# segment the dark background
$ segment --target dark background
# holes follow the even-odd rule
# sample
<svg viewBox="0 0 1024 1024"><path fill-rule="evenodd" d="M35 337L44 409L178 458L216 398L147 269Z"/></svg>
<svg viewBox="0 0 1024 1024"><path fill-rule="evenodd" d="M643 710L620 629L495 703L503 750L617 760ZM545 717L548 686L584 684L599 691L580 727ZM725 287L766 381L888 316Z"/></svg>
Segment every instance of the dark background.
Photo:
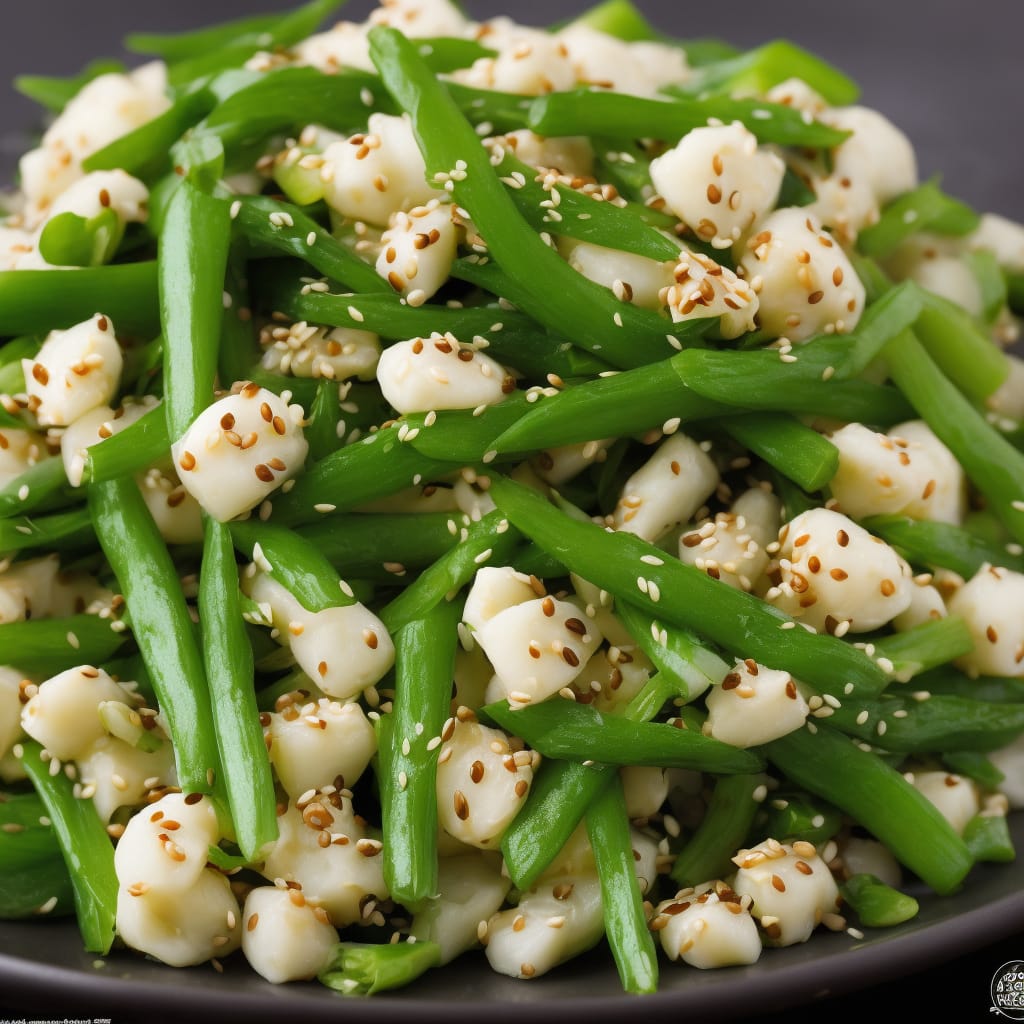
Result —
<svg viewBox="0 0 1024 1024"><path fill-rule="evenodd" d="M834 62L863 85L863 103L881 110L908 134L917 151L921 178L941 172L945 189L975 206L1024 221L1024 68L1021 43L1024 32L1024 0L866 0L834 2L732 0L721 4L635 0L654 25L680 38L717 36L744 48L782 35ZM124 56L117 42L126 31L183 28L254 12L287 8L285 0L29 0L0 0L4 26L0 36L0 64L6 78L22 73L70 75L95 56ZM1024 957L1024 921L1021 934L970 951L953 963L917 964L918 971L898 981L872 986L867 978L863 991L815 1005L810 1013L830 1015L838 1012L895 1018L894 1002L908 999L917 1011L970 1008L970 1020L987 1018L989 981L1000 964ZM5 84L0 91L0 184L12 184L15 162L39 121L36 109ZM524 23L543 24L573 15L586 5L568 0L525 0L520 3L466 0L467 13L480 20L505 10ZM364 1L350 3L339 16L361 19L373 5ZM20 1015L0 995L0 1016ZM759 1014L754 1006L750 1016L765 1021L793 1018ZM30 1009L37 1015L47 1007L44 993Z"/></svg>

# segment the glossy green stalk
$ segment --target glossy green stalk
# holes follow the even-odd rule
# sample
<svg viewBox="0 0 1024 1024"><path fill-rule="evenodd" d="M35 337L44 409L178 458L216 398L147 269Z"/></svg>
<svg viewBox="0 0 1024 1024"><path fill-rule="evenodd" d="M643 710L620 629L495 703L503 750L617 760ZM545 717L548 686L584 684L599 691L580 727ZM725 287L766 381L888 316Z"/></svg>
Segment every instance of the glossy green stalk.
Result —
<svg viewBox="0 0 1024 1024"><path fill-rule="evenodd" d="M124 64L120 61L107 58L101 58L90 62L79 74L67 77L62 77L35 75L19 75L14 80L14 87L18 92L56 114L89 82L103 74L124 72Z"/></svg>
<svg viewBox="0 0 1024 1024"><path fill-rule="evenodd" d="M110 658L122 645L128 637L127 633L113 629L111 620L92 615L80 614L63 618L40 618L0 624L0 647L5 663L16 664L23 671L44 676L54 675L76 665L87 664L98 665Z"/></svg>
<svg viewBox="0 0 1024 1024"><path fill-rule="evenodd" d="M203 637L203 657L224 786L234 828L235 840L247 861L259 861L261 851L278 837L274 784L255 697L253 655L241 613L236 562L229 527L208 516L204 521L204 542L199 584L199 611Z"/></svg>
<svg viewBox="0 0 1024 1024"><path fill-rule="evenodd" d="M431 941L404 942L380 944L345 942L334 945L329 963L317 975L319 982L346 996L365 996L405 986L433 967L441 965L441 946Z"/></svg>
<svg viewBox="0 0 1024 1024"><path fill-rule="evenodd" d="M803 793L781 789L772 791L771 798L760 805L760 811L755 820L755 831L760 830L757 840L766 835L775 837L784 842L790 842L801 839L819 846L835 836L844 825L843 816L837 809L825 802Z"/></svg>
<svg viewBox="0 0 1024 1024"><path fill-rule="evenodd" d="M587 829L600 881L606 934L625 992L638 994L656 992L658 985L658 961L654 939L647 925L642 896L635 869L629 820L621 781L614 778L610 785L592 800L586 812Z"/></svg>
<svg viewBox="0 0 1024 1024"><path fill-rule="evenodd" d="M378 770L384 839L384 875L391 898L413 910L438 893L437 843L438 830L436 776L438 749L427 747L432 738L440 736L450 711L461 602L434 604L426 614L391 632L395 643L395 689L392 713L379 719Z"/></svg>
<svg viewBox="0 0 1024 1024"><path fill-rule="evenodd" d="M931 619L908 629L878 638L874 641L875 657L888 659L893 665L892 674L896 680L907 681L923 672L949 662L970 652L974 646L974 640L965 621L959 615L948 615L939 619Z"/></svg>
<svg viewBox="0 0 1024 1024"><path fill-rule="evenodd" d="M74 891L76 914L85 948L88 952L106 954L113 944L118 883L115 871L113 846L102 822L89 801L77 799L71 780L61 771L51 772L51 759L43 760L43 748L34 741L27 740L22 743L21 765L46 807L47 815L51 820Z"/></svg>
<svg viewBox="0 0 1024 1024"><path fill-rule="evenodd" d="M866 927L890 927L912 919L918 914L919 906L916 899L889 886L872 874L855 874L845 881L840 889L844 902L856 912L860 923Z"/></svg>
<svg viewBox="0 0 1024 1024"><path fill-rule="evenodd" d="M969 821L963 833L964 840L978 863L1010 863L1016 859L1016 853L1006 817L1002 815L978 814Z"/></svg>
<svg viewBox="0 0 1024 1024"><path fill-rule="evenodd" d="M185 792L209 793L220 784L219 755L203 659L175 566L133 479L120 479L89 485L89 503L96 535L119 584L131 618L133 634L145 659L175 751L179 783Z"/></svg>
<svg viewBox="0 0 1024 1024"><path fill-rule="evenodd" d="M896 771L875 755L861 750L852 740L819 723L813 733L805 727L769 743L764 749L770 761L797 785L828 800L849 815L889 848L897 859L937 893L944 894L957 890L973 864L973 858L963 841L933 804Z"/></svg>
<svg viewBox="0 0 1024 1024"><path fill-rule="evenodd" d="M160 283L161 318L164 340L163 376L166 398L164 405L170 439L180 438L198 415L213 399L223 306L224 283L230 242L229 208L225 201L211 197L186 180L172 198L163 227L158 260Z"/></svg>
<svg viewBox="0 0 1024 1024"><path fill-rule="evenodd" d="M43 506L50 506L52 499L58 499L63 489L69 486L66 477L62 459L58 458L46 458L30 467L0 488L0 519L20 514L27 514Z"/></svg>
<svg viewBox="0 0 1024 1024"><path fill-rule="evenodd" d="M87 449L83 482L103 482L137 473L156 462L169 456L170 446L166 412L162 405L157 405L122 431Z"/></svg>
<svg viewBox="0 0 1024 1024"><path fill-rule="evenodd" d="M9 553L45 548L58 551L76 550L92 546L93 533L88 509L83 506L71 511L36 517L22 516L0 519L0 552Z"/></svg>

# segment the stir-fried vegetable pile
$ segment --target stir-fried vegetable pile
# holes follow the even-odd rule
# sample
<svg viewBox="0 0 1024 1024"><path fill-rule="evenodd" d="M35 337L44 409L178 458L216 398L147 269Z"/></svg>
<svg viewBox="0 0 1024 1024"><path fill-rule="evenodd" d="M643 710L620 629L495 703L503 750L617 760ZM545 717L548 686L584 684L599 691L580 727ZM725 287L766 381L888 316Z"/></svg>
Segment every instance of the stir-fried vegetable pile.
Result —
<svg viewBox="0 0 1024 1024"><path fill-rule="evenodd" d="M975 864L1014 858L1005 815L1024 801L1024 363L1009 353L1024 298L1024 227L970 209L918 177L912 145L841 73L788 42L739 53L722 42L678 42L656 34L627 0L609 0L554 31L470 20L446 0L389 0L364 23L321 24L340 4L317 0L293 11L176 36L132 35L128 47L154 59L131 72L102 62L73 80L26 78L18 84L55 114L38 147L26 154L0 239L0 667L0 912L6 917L76 913L86 948L104 954L117 942L174 966L220 961L237 950L270 982L316 978L349 995L398 986L481 945L496 972L535 978L607 937L626 991L656 990L660 955L700 967L756 962L765 947L805 942L815 930L891 926L916 914L915 885L943 895L970 883Z"/></svg>

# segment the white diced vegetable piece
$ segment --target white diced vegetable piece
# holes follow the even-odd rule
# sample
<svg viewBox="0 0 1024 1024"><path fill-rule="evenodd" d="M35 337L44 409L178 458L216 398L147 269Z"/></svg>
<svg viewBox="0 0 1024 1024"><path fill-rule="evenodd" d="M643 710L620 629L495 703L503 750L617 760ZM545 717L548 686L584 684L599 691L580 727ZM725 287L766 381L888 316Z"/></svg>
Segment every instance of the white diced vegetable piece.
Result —
<svg viewBox="0 0 1024 1024"><path fill-rule="evenodd" d="M809 713L809 707L789 673L765 667L754 662L737 660L734 667L717 686L711 688L706 696L709 715L704 730L714 738L734 746L745 748L769 742L796 730L803 725Z"/></svg>
<svg viewBox="0 0 1024 1024"><path fill-rule="evenodd" d="M452 490L459 510L469 517L472 522L477 522L496 508L495 504L488 490L476 480L472 482L459 475L455 480Z"/></svg>
<svg viewBox="0 0 1024 1024"><path fill-rule="evenodd" d="M595 694L594 707L603 712L623 707L638 694L654 673L654 666L644 653L637 648L626 649L616 644L603 649L588 662L585 672L574 682L574 688L581 693L590 692ZM603 627L605 622L614 617L604 611L598 611L598 621Z"/></svg>
<svg viewBox="0 0 1024 1024"><path fill-rule="evenodd" d="M72 760L84 755L95 742L106 735L99 713L99 705L106 700L128 703L128 694L105 671L85 665L67 670L44 681L22 710L21 723L26 733L38 742L58 760Z"/></svg>
<svg viewBox="0 0 1024 1024"><path fill-rule="evenodd" d="M770 336L803 341L820 332L846 333L856 326L864 307L865 290L844 251L821 225L814 215L801 208L783 208L770 214L756 226L757 230L744 245L740 265L745 277L757 291L759 302L759 325Z"/></svg>
<svg viewBox="0 0 1024 1024"><path fill-rule="evenodd" d="M890 429L890 435L897 444L902 440L908 443L907 451L914 459L923 457L931 472L922 488L901 511L912 518L960 525L968 510L967 480L963 468L953 454L939 439L924 420L914 420L898 424Z"/></svg>
<svg viewBox="0 0 1024 1024"><path fill-rule="evenodd" d="M806 941L825 914L836 912L839 900L838 888L829 869L810 843L798 841L791 846L769 839L752 848L741 850L733 860L738 867L732 887L738 895L751 897L750 913L759 920L769 943L778 946L786 946Z"/></svg>
<svg viewBox="0 0 1024 1024"><path fill-rule="evenodd" d="M12 666L0 666L0 757L5 756L22 733L21 718L21 707L22 684L25 679L25 675Z"/></svg>
<svg viewBox="0 0 1024 1024"><path fill-rule="evenodd" d="M653 889L658 877L658 859L662 851L659 850L659 840L651 834L636 827L631 827L630 833L631 839L631 849L634 861L634 868L641 894L645 895Z"/></svg>
<svg viewBox="0 0 1024 1024"><path fill-rule="evenodd" d="M426 204L439 193L426 181L426 168L407 116L398 117L375 112L369 116L367 132L354 135L343 142L332 143L323 152L324 165L321 170L327 204L344 217L386 227L392 213Z"/></svg>
<svg viewBox="0 0 1024 1024"><path fill-rule="evenodd" d="M966 583L958 589L947 602L948 611L965 619L974 641L974 649L957 660L957 664L970 675L988 674L1000 676L1024 677L1024 620L1019 612L1024 605L1024 574L986 564Z"/></svg>
<svg viewBox="0 0 1024 1024"><path fill-rule="evenodd" d="M602 462L606 456L607 449L615 440L611 438L597 440L545 449L532 458L530 464L537 474L544 482L556 487L574 478L595 462Z"/></svg>
<svg viewBox="0 0 1024 1024"><path fill-rule="evenodd" d="M171 466L165 465L164 469L153 467L135 478L147 507L164 541L170 544L200 543L203 538L202 511L196 499L186 491L178 475Z"/></svg>
<svg viewBox="0 0 1024 1024"><path fill-rule="evenodd" d="M302 409L298 406L288 406L277 394L247 382L241 389L214 402L203 411L172 446L172 454L183 485L209 515L224 522L250 510L302 469L308 448L302 429Z"/></svg>
<svg viewBox="0 0 1024 1024"><path fill-rule="evenodd" d="M478 945L480 924L489 920L500 908L511 885L511 880L503 875L500 857L492 853L474 852L448 857L441 857L438 867L438 894L415 913L410 933L419 941L434 941L441 947L440 963L445 965L463 952Z"/></svg>
<svg viewBox="0 0 1024 1024"><path fill-rule="evenodd" d="M180 892L165 893L153 888L146 890L143 884L122 884L117 896L116 929L125 944L171 966L182 967L203 963L215 957L225 957L238 948L241 941L241 912L228 878L216 869L203 868L190 887Z"/></svg>
<svg viewBox="0 0 1024 1024"><path fill-rule="evenodd" d="M400 210L391 215L388 228L381 237L381 249L376 264L377 273L389 282L396 291L409 298L410 303L420 304L433 296L447 280L457 251L458 229L451 219L452 207L433 198L427 205L414 207L407 212Z"/></svg>
<svg viewBox="0 0 1024 1024"><path fill-rule="evenodd" d="M683 251L673 271L674 283L662 293L662 299L668 306L673 322L719 317L719 333L725 338L734 338L756 327L755 319L759 306L758 295L754 289L731 270L722 266L703 253Z"/></svg>
<svg viewBox="0 0 1024 1024"><path fill-rule="evenodd" d="M499 973L518 978L538 977L592 947L603 936L604 924L600 882L595 872L546 878L523 895L517 907L500 912L491 918L488 924L486 954L491 967Z"/></svg>
<svg viewBox="0 0 1024 1024"><path fill-rule="evenodd" d="M614 512L614 525L619 530L634 534L646 540L655 541L674 527L689 520L715 490L720 479L716 465L697 443L682 433L675 433L662 442L648 461L627 480Z"/></svg>
<svg viewBox="0 0 1024 1024"><path fill-rule="evenodd" d="M160 62L152 62L128 74L112 73L100 75L82 87L45 132L40 147L27 153L19 164L21 185L30 206L30 212L45 211L47 206L82 174L81 163L85 158L115 139L144 124L165 111L171 104L165 93L167 72Z"/></svg>
<svg viewBox="0 0 1024 1024"><path fill-rule="evenodd" d="M40 434L30 430L15 429L4 427L0 432L0 487L4 487L14 479L39 462L49 457L47 451L45 440Z"/></svg>
<svg viewBox="0 0 1024 1024"><path fill-rule="evenodd" d="M672 261L661 261L588 242L579 241L565 236L558 239L558 251L569 264L584 277L613 291L618 299L649 309L660 309L663 305L661 294L674 283Z"/></svg>
<svg viewBox="0 0 1024 1024"><path fill-rule="evenodd" d="M507 608L535 599L538 595L531 585L529 577L510 566L484 566L477 570L465 602L462 619L471 629L478 631L494 616Z"/></svg>
<svg viewBox="0 0 1024 1024"><path fill-rule="evenodd" d="M54 554L45 557L19 562L0 570L0 623L22 621L30 617L41 618L51 614L49 608L52 596L58 584L57 578L60 571L59 555Z"/></svg>
<svg viewBox="0 0 1024 1024"><path fill-rule="evenodd" d="M392 494L360 505L353 511L362 512L396 513L460 512L455 496L453 486L443 482L438 483L432 482L424 485L416 485L396 491ZM455 514L451 521L459 526L468 526L468 518ZM377 435L371 434L362 442L372 444Z"/></svg>
<svg viewBox="0 0 1024 1024"><path fill-rule="evenodd" d="M533 755L526 750L515 752L508 746L508 737L499 729L491 728L474 721L454 718L449 726L451 733L441 746L438 759L436 783L439 824L451 835L462 842L483 849L497 849L506 828L523 806L533 778ZM395 741L413 743L417 737L395 737Z"/></svg>
<svg viewBox="0 0 1024 1024"><path fill-rule="evenodd" d="M471 67L453 72L452 79L473 87L527 95L541 95L573 88L576 84L576 73L569 59L567 48L557 37L542 30L516 26L495 57L483 57L476 60ZM493 46L493 42L485 35L481 40L484 45Z"/></svg>
<svg viewBox="0 0 1024 1024"><path fill-rule="evenodd" d="M507 697L515 702L538 702L551 696L574 681L601 643L602 636L595 622L573 603L555 599L549 595L514 605L494 615L477 630L475 638L490 659Z"/></svg>
<svg viewBox="0 0 1024 1024"><path fill-rule="evenodd" d="M278 815L279 836L266 858L262 871L266 878L299 882L306 898L324 907L335 927L342 928L364 921L363 909L369 897L382 901L388 895L383 876L382 843L368 835L365 820L354 814L350 797L332 793L340 807L327 798L312 801L300 811L292 803L283 815Z"/></svg>
<svg viewBox="0 0 1024 1024"><path fill-rule="evenodd" d="M981 318L984 308L984 301L978 277L965 261L956 257L935 256L918 262L909 276L921 286L956 303L973 316Z"/></svg>
<svg viewBox="0 0 1024 1024"><path fill-rule="evenodd" d="M558 37L566 46L578 80L584 84L597 84L621 93L656 99L662 86L681 83L690 77L684 49L678 46L646 41L631 42L619 39L582 23L575 22L559 32Z"/></svg>
<svg viewBox="0 0 1024 1024"><path fill-rule="evenodd" d="M775 206L786 167L779 155L758 146L756 136L738 121L729 125L700 127L688 132L675 147L651 162L650 169L652 183L673 213L691 228L701 240L717 248L730 248Z"/></svg>
<svg viewBox="0 0 1024 1024"><path fill-rule="evenodd" d="M514 388L514 380L495 359L470 346L461 344L451 335L434 335L427 339L419 338L396 343L383 350L377 369L378 382L387 401L401 414L453 409L473 409L483 405L498 405Z"/></svg>
<svg viewBox="0 0 1024 1024"><path fill-rule="evenodd" d="M834 632L844 621L851 632L864 632L879 628L909 607L911 600L911 569L891 547L846 516L826 508L814 508L796 517L780 530L779 584L767 592L766 599L791 615L819 630Z"/></svg>
<svg viewBox="0 0 1024 1024"><path fill-rule="evenodd" d="M929 800L941 813L958 835L962 835L967 824L982 808L975 783L968 778L941 770L913 772L912 785Z"/></svg>
<svg viewBox="0 0 1024 1024"><path fill-rule="evenodd" d="M541 137L528 129L520 129L498 137L497 142L514 152L520 160L534 167L553 170L565 175L587 177L593 173L594 152L588 136Z"/></svg>
<svg viewBox="0 0 1024 1024"><path fill-rule="evenodd" d="M368 21L369 25L382 24L397 28L410 38L422 38L436 36L463 36L472 26L457 5L448 0L383 0L380 7L371 12Z"/></svg>
<svg viewBox="0 0 1024 1024"><path fill-rule="evenodd" d="M282 643L286 643L293 633L290 628L292 623L303 624L310 614L283 584L279 583L269 572L269 563L262 564L252 563L241 575L240 585L244 593L260 606L266 617L281 634L279 638ZM261 561L265 558L260 550Z"/></svg>
<svg viewBox="0 0 1024 1024"><path fill-rule="evenodd" d="M998 214L984 212L976 229L967 239L968 246L972 249L986 249L992 252L1003 269L1013 273L1024 273L1024 226Z"/></svg>
<svg viewBox="0 0 1024 1024"><path fill-rule="evenodd" d="M136 421L158 404L157 400L148 396L140 401L128 398L116 410L106 405L101 405L78 417L61 435L61 454L69 483L75 487L80 487L84 470L87 449L118 433Z"/></svg>
<svg viewBox="0 0 1024 1024"><path fill-rule="evenodd" d="M118 389L123 363L122 353L109 317L97 313L91 318L65 330L56 330L49 333L35 359L22 359L27 394L40 424L47 426L67 426L89 411L110 401Z"/></svg>
<svg viewBox="0 0 1024 1024"><path fill-rule="evenodd" d="M840 852L844 868L849 875L860 874L871 874L886 884L894 888L899 888L902 883L902 870L899 863L890 850L877 840L851 836L843 841Z"/></svg>
<svg viewBox="0 0 1024 1024"><path fill-rule="evenodd" d="M816 118L826 109L827 105L824 99L801 78L789 78L774 86L765 94L765 98L771 102L779 103L807 113Z"/></svg>
<svg viewBox="0 0 1024 1024"><path fill-rule="evenodd" d="M475 711L486 704L486 690L493 676L493 670L482 649L474 642L470 650L465 650L461 645L456 651L454 670L454 679L455 689L453 699L457 706L465 706Z"/></svg>
<svg viewBox="0 0 1024 1024"><path fill-rule="evenodd" d="M1001 417L1018 422L1024 419L1024 359L1007 352L1006 357L1008 369L1007 378L994 393L987 398L986 405L994 413ZM2 452L0 452L0 467L2 463ZM0 470L0 479L2 479L2 470Z"/></svg>
<svg viewBox="0 0 1024 1024"><path fill-rule="evenodd" d="M1004 777L998 790L1006 796L1013 811L1024 808L1024 735L1021 735L1005 746L986 755L994 766L1003 773Z"/></svg>
<svg viewBox="0 0 1024 1024"><path fill-rule="evenodd" d="M36 239L33 232L17 227L0 224L0 270L8 270L37 267L42 267L46 265L35 249Z"/></svg>
<svg viewBox="0 0 1024 1024"><path fill-rule="evenodd" d="M95 742L89 750L78 759L78 778L82 785L83 796L90 795L97 813L103 822L107 822L120 807L133 807L144 802L147 792L160 786L173 786L177 784L173 750L169 742L165 742L156 750L149 753L113 736L105 736Z"/></svg>
<svg viewBox="0 0 1024 1024"><path fill-rule="evenodd" d="M148 215L149 191L141 181L122 170L108 170L90 172L66 189L53 203L48 212L48 218L69 212L88 220L97 216L105 209L113 210L122 224L144 222Z"/></svg>
<svg viewBox="0 0 1024 1024"><path fill-rule="evenodd" d="M115 849L115 868L121 889L142 885L147 892L180 899L198 882L207 862L209 847L218 843L220 834L216 811L210 798L198 794L170 793L144 808L130 819Z"/></svg>
<svg viewBox="0 0 1024 1024"><path fill-rule="evenodd" d="M650 818L659 812L668 795L668 781L667 770L656 766L633 765L623 767L620 771L627 813L631 820Z"/></svg>
<svg viewBox="0 0 1024 1024"><path fill-rule="evenodd" d="M919 582L915 577L911 591L911 602L905 611L893 618L892 625L897 631L902 632L936 619L943 618L948 614L942 595L936 587L924 581L925 577Z"/></svg>
<svg viewBox="0 0 1024 1024"><path fill-rule="evenodd" d="M327 965L338 936L325 911L308 903L301 890L262 886L252 890L246 898L243 916L244 927L241 932L241 944L246 960L259 975L274 984L313 979Z"/></svg>
<svg viewBox="0 0 1024 1024"><path fill-rule="evenodd" d="M370 57L366 25L340 20L328 30L308 37L296 44L293 50L298 63L311 66L329 74L348 69L374 72L375 68Z"/></svg>
<svg viewBox="0 0 1024 1024"><path fill-rule="evenodd" d="M684 889L673 899L664 901L656 907L654 920L659 926L657 933L663 949L672 961L679 959L691 966L703 969L756 963L760 956L762 945L757 925L749 912L722 882L696 889Z"/></svg>
<svg viewBox="0 0 1024 1024"><path fill-rule="evenodd" d="M768 566L769 556L765 548L777 536L781 514L781 502L771 493L756 486L744 492L732 505L729 511L701 521L680 536L678 549L680 561L694 566L735 589L749 591Z"/></svg>
<svg viewBox="0 0 1024 1024"><path fill-rule="evenodd" d="M264 730L272 763L283 788L293 800L308 791L333 782L340 775L346 787L352 787L364 771L377 748L374 729L360 706L355 703L342 705L327 698L306 705L293 707L284 713L272 713Z"/></svg>
<svg viewBox="0 0 1024 1024"><path fill-rule="evenodd" d="M354 377L364 380L373 380L381 350L378 336L371 332L345 327L330 328L313 326L303 321L292 325L285 337L278 337L276 330L260 362L264 367L275 372L288 373L300 378L324 378L341 381Z"/></svg>
<svg viewBox="0 0 1024 1024"><path fill-rule="evenodd" d="M353 698L382 678L393 665L395 654L392 638L381 620L360 602L334 607L300 617L301 631L292 634L290 643L297 662L325 693L340 700Z"/></svg>

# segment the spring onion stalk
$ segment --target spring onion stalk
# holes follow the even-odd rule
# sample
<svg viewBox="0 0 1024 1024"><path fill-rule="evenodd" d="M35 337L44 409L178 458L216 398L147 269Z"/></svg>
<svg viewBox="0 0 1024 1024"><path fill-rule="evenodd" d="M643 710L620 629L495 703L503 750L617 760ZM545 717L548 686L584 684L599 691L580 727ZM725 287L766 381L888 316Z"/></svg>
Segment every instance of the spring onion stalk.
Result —
<svg viewBox="0 0 1024 1024"><path fill-rule="evenodd" d="M918 901L911 896L889 886L873 875L864 873L854 875L844 882L840 890L845 903L853 909L862 925L873 928L895 926L916 917L919 909Z"/></svg>
<svg viewBox="0 0 1024 1024"><path fill-rule="evenodd" d="M441 960L441 947L433 941L410 941L380 944L345 942L334 945L329 963L317 974L319 982L346 996L365 996L405 986L430 969L439 965Z"/></svg>

